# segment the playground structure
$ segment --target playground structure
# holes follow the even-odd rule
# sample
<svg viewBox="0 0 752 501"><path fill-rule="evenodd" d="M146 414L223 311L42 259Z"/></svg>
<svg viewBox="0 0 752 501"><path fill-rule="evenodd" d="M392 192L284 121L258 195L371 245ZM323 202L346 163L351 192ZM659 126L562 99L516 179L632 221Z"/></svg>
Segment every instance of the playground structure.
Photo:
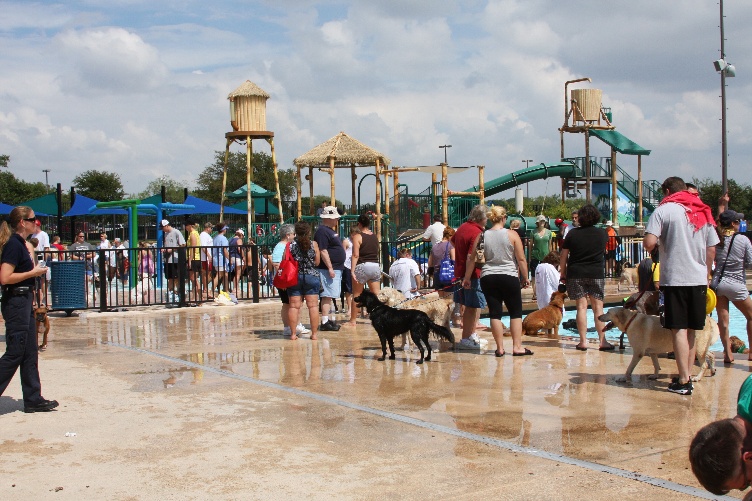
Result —
<svg viewBox="0 0 752 501"><path fill-rule="evenodd" d="M270 96L253 82L248 80L228 95L228 99L230 103L230 122L233 130L225 134L226 142L221 199L220 222L224 214L223 210L227 186L227 165L229 157L229 150L232 143L237 142L241 144L245 140L246 148L246 187L247 234L251 235L255 214L253 198L251 194L253 175L253 156L252 143L253 139L264 139L270 144L279 214L280 223L284 222L281 199L274 143L274 132L266 130L266 102Z"/></svg>

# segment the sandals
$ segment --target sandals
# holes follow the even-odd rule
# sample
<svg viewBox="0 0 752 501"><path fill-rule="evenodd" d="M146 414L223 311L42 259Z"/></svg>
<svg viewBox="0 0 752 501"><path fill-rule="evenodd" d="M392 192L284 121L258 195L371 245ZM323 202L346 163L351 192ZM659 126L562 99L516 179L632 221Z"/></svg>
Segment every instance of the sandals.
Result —
<svg viewBox="0 0 752 501"><path fill-rule="evenodd" d="M527 348L525 348L523 352L518 353L514 353L513 351L513 356L527 356L532 355L535 353L533 352Z"/></svg>
<svg viewBox="0 0 752 501"><path fill-rule="evenodd" d="M613 345L609 345L611 346L603 347L599 347L599 351L613 351L615 350L615 346Z"/></svg>
<svg viewBox="0 0 752 501"><path fill-rule="evenodd" d="M503 357L505 354L505 352L501 352L498 350L495 351L495 356L498 357Z"/></svg>
<svg viewBox="0 0 752 501"><path fill-rule="evenodd" d="M578 345L576 345L575 348L577 350L582 351L586 351L589 349L586 347L582 347Z"/></svg>

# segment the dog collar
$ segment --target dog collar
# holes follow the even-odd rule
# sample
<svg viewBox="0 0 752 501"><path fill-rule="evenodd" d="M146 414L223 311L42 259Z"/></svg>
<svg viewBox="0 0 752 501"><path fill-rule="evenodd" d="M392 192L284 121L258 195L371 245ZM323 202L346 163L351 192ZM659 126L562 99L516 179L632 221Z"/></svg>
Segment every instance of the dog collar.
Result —
<svg viewBox="0 0 752 501"><path fill-rule="evenodd" d="M636 317L639 313L640 312L635 312L633 316L628 320L623 330L624 332L628 332L627 331L632 322Z"/></svg>

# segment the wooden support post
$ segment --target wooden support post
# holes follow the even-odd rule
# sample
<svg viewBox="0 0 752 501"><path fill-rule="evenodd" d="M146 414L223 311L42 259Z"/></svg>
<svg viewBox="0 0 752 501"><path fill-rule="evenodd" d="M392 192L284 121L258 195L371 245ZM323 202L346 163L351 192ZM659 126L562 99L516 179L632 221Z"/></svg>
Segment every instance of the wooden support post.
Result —
<svg viewBox="0 0 752 501"><path fill-rule="evenodd" d="M296 220L300 220L302 216L302 183L301 168L298 164L297 169L297 207Z"/></svg>
<svg viewBox="0 0 752 501"><path fill-rule="evenodd" d="M431 187L430 192L431 202L430 206L431 214L431 219L437 213L436 208L437 203L436 190L435 186L437 177L435 173L431 173ZM447 221L444 220L443 223L446 227Z"/></svg>
<svg viewBox="0 0 752 501"><path fill-rule="evenodd" d="M247 194L246 196L247 206L247 231L248 239L251 239L252 231L252 226L254 219L253 201L251 195L253 162L252 159L252 137L247 136L246 143L247 147L246 172Z"/></svg>
<svg viewBox="0 0 752 501"><path fill-rule="evenodd" d="M315 215L314 203L313 186L313 167L309 165L309 172L308 176L309 186L309 215Z"/></svg>
<svg viewBox="0 0 752 501"><path fill-rule="evenodd" d="M267 138L267 142L270 144L271 150L271 154L274 172L276 194L277 194L278 205L279 215L280 224L284 223L284 217L282 208L282 204L278 172L278 166L276 162L274 143L273 138Z"/></svg>
<svg viewBox="0 0 752 501"><path fill-rule="evenodd" d="M400 221L400 203L399 180L399 173L395 171L392 175L393 179L394 197L395 205L393 213L394 215L394 221L396 226L399 227Z"/></svg>
<svg viewBox="0 0 752 501"><path fill-rule="evenodd" d="M330 205L335 206L336 195L335 194L335 157L330 157L330 166L329 170L330 176Z"/></svg>
<svg viewBox="0 0 752 501"><path fill-rule="evenodd" d="M229 158L229 148L233 141L232 139L227 139L226 144L226 148L223 169L223 174L222 187L220 201L220 210L219 221L222 222L223 220L223 213L225 197L227 176L227 166Z"/></svg>
<svg viewBox="0 0 752 501"><path fill-rule="evenodd" d="M479 164L478 168L479 172L478 171L479 177L479 189L480 195L479 199L480 199L479 203L482 205L485 205L485 200L484 177L484 166Z"/></svg>
<svg viewBox="0 0 752 501"><path fill-rule="evenodd" d="M585 163L586 189L586 203L591 203L591 173L590 164L589 131L587 128L585 131Z"/></svg>
<svg viewBox="0 0 752 501"><path fill-rule="evenodd" d="M385 197L384 195L385 200L384 213L389 216L390 213L390 197L389 182L389 178L391 174L388 172L383 172L384 178L384 187Z"/></svg>
<svg viewBox="0 0 752 501"><path fill-rule="evenodd" d="M352 201L352 206L351 213L356 213L357 211L356 188L356 184L357 176L355 170L355 164L351 164L351 179Z"/></svg>
<svg viewBox="0 0 752 501"><path fill-rule="evenodd" d="M377 240L381 243L381 236L382 232L381 223L381 170L380 161L377 157L375 166L376 174L376 232Z"/></svg>

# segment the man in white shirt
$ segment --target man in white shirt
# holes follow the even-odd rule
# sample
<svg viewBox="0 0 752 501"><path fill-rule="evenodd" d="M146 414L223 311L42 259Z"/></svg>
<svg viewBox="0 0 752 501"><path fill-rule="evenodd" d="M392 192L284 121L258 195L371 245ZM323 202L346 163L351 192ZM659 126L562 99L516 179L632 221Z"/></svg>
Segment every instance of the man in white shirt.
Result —
<svg viewBox="0 0 752 501"><path fill-rule="evenodd" d="M423 241L430 241L432 245L436 245L443 240L443 233L446 227L442 222L441 215L437 214L433 217L434 223L427 227L423 235Z"/></svg>
<svg viewBox="0 0 752 501"><path fill-rule="evenodd" d="M389 274L393 282L393 287L403 293L407 299L418 296L421 281L419 268L417 264L412 258L411 250L404 248L399 250L398 255L398 259L390 266Z"/></svg>
<svg viewBox="0 0 752 501"><path fill-rule="evenodd" d="M35 227L33 235L38 240L38 244L35 251L42 252L50 248L50 241L49 237L47 233L41 229L41 221L37 218L35 222Z"/></svg>
<svg viewBox="0 0 752 501"><path fill-rule="evenodd" d="M212 254L213 238L211 232L214 225L210 222L205 222L203 231L199 234L199 240L201 248L201 284L203 295L209 299L213 299L213 294L209 294L209 284L212 279L211 275L212 271Z"/></svg>

